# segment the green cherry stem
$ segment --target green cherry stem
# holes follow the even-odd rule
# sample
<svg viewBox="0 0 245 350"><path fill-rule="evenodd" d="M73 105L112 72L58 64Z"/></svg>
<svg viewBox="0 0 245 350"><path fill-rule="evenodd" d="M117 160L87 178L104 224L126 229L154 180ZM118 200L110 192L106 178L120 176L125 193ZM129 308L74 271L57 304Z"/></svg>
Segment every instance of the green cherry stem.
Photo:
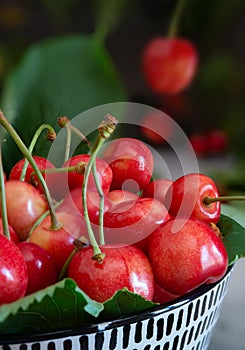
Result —
<svg viewBox="0 0 245 350"><path fill-rule="evenodd" d="M50 142L51 141L55 140L56 136L56 133L53 127L48 124L42 124L36 131L30 144L28 149L30 154L32 154L34 148L41 133L46 129L47 131L47 138ZM24 181L25 180L26 172L28 165L28 159L25 159L25 160L21 174L20 179L20 181Z"/></svg>
<svg viewBox="0 0 245 350"><path fill-rule="evenodd" d="M2 152L1 139L0 142L0 189L1 207L1 215L2 219L3 231L4 235L9 239L10 239L10 233L8 223L7 211L6 204L6 195L5 190L4 175L2 159ZM0 132L2 131L1 129Z"/></svg>
<svg viewBox="0 0 245 350"><path fill-rule="evenodd" d="M104 245L105 244L104 235L104 195L98 176L96 168L96 162L93 163L92 171L96 186L99 196L100 200L99 205L99 233L100 245Z"/></svg>
<svg viewBox="0 0 245 350"><path fill-rule="evenodd" d="M0 124L5 128L16 144L22 153L28 160L36 174L43 188L48 204L50 212L51 222L51 229L55 230L61 227L61 225L58 221L56 217L52 200L46 183L43 177L41 172L31 154L30 154L28 149L23 142L15 130L12 126L8 121L2 112L1 110L0 112Z"/></svg>
<svg viewBox="0 0 245 350"><path fill-rule="evenodd" d="M68 160L70 155L71 139L71 133L72 135L71 128L67 125L65 125L66 133L66 141L65 150L64 163Z"/></svg>
<svg viewBox="0 0 245 350"><path fill-rule="evenodd" d="M237 196L233 195L235 196L228 196L212 197L207 196L203 199L203 203L208 206L208 205L212 205L210 204L217 202L236 201L243 201L245 200L245 196Z"/></svg>
<svg viewBox="0 0 245 350"><path fill-rule="evenodd" d="M88 213L87 202L86 200L87 196L87 190L89 175L90 174L96 159L98 152L105 141L114 131L117 124L117 120L112 116L107 114L104 119L100 124L98 128L99 134L97 138L96 142L94 146L89 160L85 169L84 179L82 189L82 200L84 211L84 216L91 244L93 248L93 252L94 254L93 259L100 263L102 263L105 256L101 251L98 245L94 235ZM100 201L100 217L102 217L104 213L103 212L103 201ZM104 238L103 225L100 232L102 236L100 239L104 243Z"/></svg>
<svg viewBox="0 0 245 350"><path fill-rule="evenodd" d="M185 2L185 0L178 0L178 1L173 14L171 18L168 30L168 37L174 37L177 35L179 24L180 18L184 8Z"/></svg>

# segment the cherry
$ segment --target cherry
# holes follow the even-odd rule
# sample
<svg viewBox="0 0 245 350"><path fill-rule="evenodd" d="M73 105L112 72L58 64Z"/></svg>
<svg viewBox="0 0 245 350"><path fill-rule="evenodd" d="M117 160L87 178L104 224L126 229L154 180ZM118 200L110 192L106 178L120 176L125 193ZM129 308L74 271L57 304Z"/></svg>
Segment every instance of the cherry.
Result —
<svg viewBox="0 0 245 350"><path fill-rule="evenodd" d="M23 257L18 247L10 240L4 236L5 235L0 234L0 305L5 303L9 303L17 300L24 296L27 288L28 280L27 268Z"/></svg>
<svg viewBox="0 0 245 350"><path fill-rule="evenodd" d="M228 143L228 139L227 135L224 130L219 129L215 129L210 131L209 131L206 136L206 140L208 147L209 152L212 154L219 154L223 152L227 149Z"/></svg>
<svg viewBox="0 0 245 350"><path fill-rule="evenodd" d="M175 94L179 93L188 87L194 78L196 72L198 61L198 55L195 46L188 40L182 38L172 37L157 37L150 41L143 50L142 57L142 67L145 78L150 87L154 92L164 94Z"/></svg>
<svg viewBox="0 0 245 350"><path fill-rule="evenodd" d="M142 197L145 198L147 197L152 198L158 199L161 203L165 204L166 202L165 197L166 199L166 194L172 182L171 180L163 179L156 179L148 184L144 189L142 192Z"/></svg>
<svg viewBox="0 0 245 350"><path fill-rule="evenodd" d="M103 191L108 192L111 184L112 178L112 171L110 167L103 159L97 158L96 159L96 168L100 183L103 190ZM70 172L68 172L68 180L69 188L70 190L77 187L81 188L82 186L83 181L84 177L84 174L79 174L74 171ZM89 159L90 159L90 155L86 154L81 154L75 156L71 158L63 164L63 167L67 167L74 166L79 163L82 162L88 163ZM92 190L96 190L96 186L93 177L92 173L89 177L88 189Z"/></svg>
<svg viewBox="0 0 245 350"><path fill-rule="evenodd" d="M164 304L168 302L172 301L178 298L179 296L176 295L168 292L163 288L155 281L154 282L154 294L153 299L152 301L157 303Z"/></svg>
<svg viewBox="0 0 245 350"><path fill-rule="evenodd" d="M51 219L48 215L33 231L30 237L29 241L36 244L40 246L48 252L52 258L56 266L58 274L69 256L73 250L74 246L74 240L82 236L86 236L86 230L85 226L81 220L81 218L71 214L67 212L57 212L57 218L61 224L62 224L60 228L55 229L51 229Z"/></svg>
<svg viewBox="0 0 245 350"><path fill-rule="evenodd" d="M190 291L203 284L212 283L218 281L225 273L227 269L228 259L226 250L222 240L210 226L202 221L191 218L189 220L171 219L159 228L150 236L149 245L149 258L153 271L155 277L158 284L167 291L176 295L182 295Z"/></svg>
<svg viewBox="0 0 245 350"><path fill-rule="evenodd" d="M45 199L36 188L26 182L15 180L10 180L5 182L6 200L6 204L9 224L11 225L18 235L20 240L25 240L28 236L31 229L36 220L47 210L47 203Z"/></svg>
<svg viewBox="0 0 245 350"><path fill-rule="evenodd" d="M10 235L10 239L16 244L18 244L20 241L18 236L14 229L9 225L8 226ZM4 234L3 230L4 232L3 227L2 221L0 218L0 234Z"/></svg>
<svg viewBox="0 0 245 350"><path fill-rule="evenodd" d="M28 163L24 180L25 181L30 183L39 190L40 193L44 193L43 188L34 172L33 167L29 164ZM18 162L17 162L11 170L9 176L9 180L20 180L24 164L25 164L25 159L22 159ZM54 166L50 161L43 157L37 156L33 156L33 158L37 165L40 170L50 169L54 169ZM46 178L45 172L43 175L45 180Z"/></svg>
<svg viewBox="0 0 245 350"><path fill-rule="evenodd" d="M189 140L191 144L191 145L197 156L203 156L207 154L208 152L209 147L206 136L204 134L200 133L192 133L194 134L190 135Z"/></svg>
<svg viewBox="0 0 245 350"><path fill-rule="evenodd" d="M151 151L142 141L132 138L122 138L111 141L106 148L103 155L103 159L109 164L111 168L113 173L113 177L111 186L110 190L119 189L125 189L130 190L136 187L130 183L126 189L124 183L128 180L132 180L137 183L137 189L143 189L150 181L152 175L153 169L153 157Z"/></svg>
<svg viewBox="0 0 245 350"><path fill-rule="evenodd" d="M29 242L21 242L18 246L24 258L27 267L28 275L28 285L27 289L26 294L30 294L35 292L55 283L57 278L57 273L55 265L51 257L48 252L36 244Z"/></svg>
<svg viewBox="0 0 245 350"><path fill-rule="evenodd" d="M169 219L169 215L164 205L156 199L150 198L140 198L136 201L134 200L116 203L109 211L104 213L105 242L131 244L141 242L140 248L146 252L147 248L148 236L161 224L162 224Z"/></svg>
<svg viewBox="0 0 245 350"><path fill-rule="evenodd" d="M147 258L138 248L131 246L122 246L107 245L101 246L101 250L106 256L102 263L100 264L92 259L93 253L92 247L85 248L78 252L73 258L69 266L68 273L68 277L73 278L81 289L93 299L99 302L103 302L114 295L115 292L123 288L128 288L129 291L139 294L146 299L152 300L154 289L154 280L151 267Z"/></svg>
<svg viewBox="0 0 245 350"><path fill-rule="evenodd" d="M78 187L77 187L68 192L58 210L59 211L63 211L70 212L71 214L75 212L80 213L83 217L84 213L84 209L82 203L82 189ZM87 204L89 217L92 223L99 225L99 207L100 197L98 193L99 192L92 191L88 191L87 194ZM105 195L104 206L104 211L110 210L109 209L111 205L109 200Z"/></svg>
<svg viewBox="0 0 245 350"><path fill-rule="evenodd" d="M112 190L107 194L107 198L113 203L113 205L129 201L137 201L139 197L134 193L129 191L123 190Z"/></svg>
<svg viewBox="0 0 245 350"><path fill-rule="evenodd" d="M189 173L191 174L184 175L177 179L173 183L169 188L166 195L166 201L170 203L169 211L171 215L176 216L177 214L183 217L193 216L194 217L208 223L209 222L217 223L220 217L221 207L220 202L217 202L209 204L205 202L206 197L218 198L218 191L216 185L213 180L209 177L203 174L197 173Z"/></svg>

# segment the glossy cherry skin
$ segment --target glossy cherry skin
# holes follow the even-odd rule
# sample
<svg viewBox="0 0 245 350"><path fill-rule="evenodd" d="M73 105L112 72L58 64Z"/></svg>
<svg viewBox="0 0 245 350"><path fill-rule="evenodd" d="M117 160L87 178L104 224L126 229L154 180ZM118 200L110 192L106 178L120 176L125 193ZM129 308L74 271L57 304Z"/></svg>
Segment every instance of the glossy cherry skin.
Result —
<svg viewBox="0 0 245 350"><path fill-rule="evenodd" d="M58 221L62 224L61 228L52 230L50 216L46 217L39 226L37 226L30 236L30 242L35 243L40 246L48 252L52 258L56 266L58 274L72 251L73 251L74 247L73 243L76 238L80 238L82 235L86 236L86 230L85 225L81 221L80 217L75 216L70 213L62 212L58 212L57 217Z"/></svg>
<svg viewBox="0 0 245 350"><path fill-rule="evenodd" d="M19 249L16 244L2 235L0 235L0 305L5 303L9 303L17 300L24 296L27 288L28 281L28 277L27 268L23 257Z"/></svg>
<svg viewBox="0 0 245 350"><path fill-rule="evenodd" d="M149 244L149 258L157 283L168 292L177 295L182 295L205 283L212 283L217 281L226 273L228 262L228 257L225 247L221 238L217 236L213 229L207 224L201 221L190 218L189 220L171 219L154 232L150 237Z"/></svg>
<svg viewBox="0 0 245 350"><path fill-rule="evenodd" d="M166 194L172 182L171 180L163 179L156 179L148 184L144 189L142 192L142 197L145 198L153 198L158 199L161 203L165 204L166 202L165 197L166 199Z"/></svg>
<svg viewBox="0 0 245 350"><path fill-rule="evenodd" d="M24 258L27 267L28 275L28 285L26 295L33 293L55 283L57 278L57 274L56 267L51 257L48 252L36 244L29 242L21 242L18 246Z"/></svg>
<svg viewBox="0 0 245 350"><path fill-rule="evenodd" d="M43 194L44 193L43 188L35 173L33 177L32 176L34 172L34 171L32 167L28 162L28 165L26 171L26 175L24 181L25 181L32 184L33 186L37 188L39 192ZM21 175L22 171L25 161L25 159L22 159L18 162L17 162L11 170L9 176L9 180L20 180ZM37 156L33 156L34 159L37 165L40 170L50 169L54 168L54 166L50 161L43 157ZM46 180L46 176L44 172L43 176Z"/></svg>
<svg viewBox="0 0 245 350"><path fill-rule="evenodd" d="M97 158L96 161L96 166L97 172L101 186L103 190L103 191L108 192L111 184L112 178L112 171L110 167L103 159ZM81 188L82 186L83 181L84 177L84 174L79 174L74 171L75 172L69 172L68 175L68 180L69 190L73 189L77 187ZM73 157L63 164L63 167L73 166L80 162L83 162L88 163L89 159L90 159L90 155L86 154L81 154ZM96 190L96 186L92 174L90 174L88 184L88 188L95 191Z"/></svg>
<svg viewBox="0 0 245 350"><path fill-rule="evenodd" d="M136 194L132 192L123 190L112 190L107 194L107 198L111 201L112 205L113 205L126 202L129 201L137 201L139 198L140 197Z"/></svg>
<svg viewBox="0 0 245 350"><path fill-rule="evenodd" d="M196 73L198 62L198 55L195 46L189 41L183 38L157 37L150 41L143 50L142 57L142 67L145 78L150 88L155 92L161 94L175 94L179 93L188 87L191 83Z"/></svg>
<svg viewBox="0 0 245 350"><path fill-rule="evenodd" d="M149 235L160 225L169 219L169 215L167 210L164 205L157 200L152 198L140 198L136 201L134 200L122 202L115 205L108 211L104 215L104 223L105 241L109 243L137 244L141 242L140 246L143 251L146 246Z"/></svg>
<svg viewBox="0 0 245 350"><path fill-rule="evenodd" d="M27 182L15 180L6 181L5 187L6 195L6 203L8 218L9 223L18 235L20 240L25 240L28 236L31 229L36 220L47 210L47 203L45 198L37 189Z"/></svg>
<svg viewBox="0 0 245 350"><path fill-rule="evenodd" d="M169 211L171 215L176 216L178 213L183 202L184 206L181 210L180 215L186 217L191 216L198 219L208 223L210 222L217 223L219 220L221 211L221 207L220 202L216 202L209 205L205 204L204 200L207 196L216 198L219 196L218 191L216 185L213 180L209 177L203 174L197 173L190 173L179 178L172 184L167 192L166 196L166 200L170 205Z"/></svg>
<svg viewBox="0 0 245 350"><path fill-rule="evenodd" d="M106 148L103 155L103 159L109 164L111 168L113 173L113 177L111 186L110 190L120 189L129 190L136 188L131 192L136 192L140 189L143 189L150 181L152 175L153 169L153 156L150 149L141 141L133 138L122 138L111 141ZM137 184L127 184L126 189L125 186L127 180L133 180Z"/></svg>
<svg viewBox="0 0 245 350"><path fill-rule="evenodd" d="M154 294L153 299L152 301L157 303L164 304L172 301L178 298L179 296L176 295L168 292L163 288L155 281L154 282Z"/></svg>
<svg viewBox="0 0 245 350"><path fill-rule="evenodd" d="M81 289L93 299L99 302L103 302L114 295L115 292L123 288L128 288L129 291L139 294L146 299L152 300L154 289L154 280L151 267L147 258L138 248L131 246L108 246L101 246L101 251L106 254L102 264L100 264L92 259L93 251L91 247L83 249L76 254L69 265L68 273L68 277L73 278Z"/></svg>

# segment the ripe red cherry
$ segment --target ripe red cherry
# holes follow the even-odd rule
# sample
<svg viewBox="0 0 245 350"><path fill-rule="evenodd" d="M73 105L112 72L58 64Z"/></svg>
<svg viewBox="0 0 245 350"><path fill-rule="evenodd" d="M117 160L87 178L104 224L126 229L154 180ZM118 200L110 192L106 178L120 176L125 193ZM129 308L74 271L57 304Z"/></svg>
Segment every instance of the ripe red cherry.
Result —
<svg viewBox="0 0 245 350"><path fill-rule="evenodd" d="M110 167L103 159L97 158L96 161L96 166L97 172L100 182L103 191L108 192L111 184L112 178L112 172ZM79 174L74 171L75 172L69 172L68 175L68 180L69 188L70 190L77 187L81 188L82 186L84 176L83 174ZM83 162L88 163L89 159L90 159L90 155L86 154L81 154L73 157L63 164L63 168L64 167L74 166L80 162ZM93 177L92 173L89 177L88 188L91 190L96 190L96 186Z"/></svg>
<svg viewBox="0 0 245 350"><path fill-rule="evenodd" d="M55 283L57 277L57 273L55 265L50 255L44 249L37 245L31 242L21 242L18 246L24 258L27 267L28 275L28 285L27 289L26 294L30 294L35 292Z"/></svg>
<svg viewBox="0 0 245 350"><path fill-rule="evenodd" d="M191 216L198 219L208 223L210 222L217 223L219 220L221 211L221 207L220 202L216 202L211 204L205 204L205 197L210 197L215 198L219 196L218 191L216 185L213 180L209 177L203 174L195 173L190 173L179 178L170 186L166 195L167 201L170 201L170 206L169 211L171 215L176 216L178 213L182 216L186 217ZM181 212L179 213L179 211L181 207Z"/></svg>
<svg viewBox="0 0 245 350"><path fill-rule="evenodd" d="M135 189L135 181L137 184L137 188L135 192L139 189L143 189L150 181L152 175L153 169L153 156L150 149L141 141L133 138L121 138L112 141L108 145L103 155L103 159L109 164L111 168L113 173L113 177L111 186L111 190L118 189L125 189L129 190L129 191L133 188ZM133 180L134 184L130 184L125 188L126 180Z"/></svg>
<svg viewBox="0 0 245 350"><path fill-rule="evenodd" d="M150 41L143 50L142 57L142 64L144 76L150 87L155 93L170 94L176 94L182 91L188 87L194 78L196 72L198 61L198 55L195 46L188 40L180 38L157 37Z"/></svg>
<svg viewBox="0 0 245 350"><path fill-rule="evenodd" d="M111 207L109 211L105 212L104 217L105 241L111 243L115 243L134 244L140 242L140 248L145 252L147 249L147 243L148 237L157 227L165 222L170 218L167 210L163 204L157 200L152 198L140 198L136 202L135 200L120 202Z"/></svg>
<svg viewBox="0 0 245 350"><path fill-rule="evenodd" d="M211 154L219 154L223 152L227 149L228 143L228 139L227 135L224 130L219 129L215 129L210 131L209 131L206 136L206 142L208 146L208 149Z"/></svg>
<svg viewBox="0 0 245 350"><path fill-rule="evenodd" d="M107 197L114 205L116 204L123 203L129 201L136 201L140 198L134 193L129 191L121 190L112 190L114 191L110 191L107 195Z"/></svg>
<svg viewBox="0 0 245 350"><path fill-rule="evenodd" d="M171 138L173 134L173 127L171 123L168 119L164 118L163 120L162 116L163 112L157 110L151 112L147 114L142 118L141 125L141 131L142 135L146 138L146 140L157 145L161 145L163 144Z"/></svg>
<svg viewBox="0 0 245 350"><path fill-rule="evenodd" d="M76 238L80 238L82 235L86 237L86 230L85 225L81 220L81 218L66 212L57 212L57 219L63 226L59 229L51 230L51 223L50 216L46 217L39 226L36 227L32 233L29 241L35 243L40 246L48 252L52 258L56 266L58 274L59 273L74 247L73 243Z"/></svg>
<svg viewBox="0 0 245 350"><path fill-rule="evenodd" d="M68 192L64 199L64 200L58 210L58 212L64 211L67 212L81 214L82 218L84 215L84 211L82 203L82 191L81 187L78 187ZM92 191L88 190L90 191L87 191L87 206L89 217L92 223L99 225L99 208L100 198L98 192ZM109 200L105 195L104 198L104 211L107 211L110 207L111 205ZM83 220L83 218L80 219Z"/></svg>
<svg viewBox="0 0 245 350"><path fill-rule="evenodd" d="M5 187L6 195L6 204L9 224L10 224L19 236L20 240L24 240L28 237L30 230L35 222L47 209L47 204L46 200L43 195L41 195L39 191L30 184L26 182L15 180L6 181Z"/></svg>
<svg viewBox="0 0 245 350"><path fill-rule="evenodd" d="M158 284L167 291L176 295L182 295L205 283L212 283L218 281L225 273L227 269L228 259L226 250L221 238L217 236L213 229L207 224L201 221L190 218L187 222L180 219L171 219L165 224L154 232L151 236L149 242L149 258L153 271L155 277Z"/></svg>
<svg viewBox="0 0 245 350"><path fill-rule="evenodd" d="M158 179L151 182L146 186L142 192L142 197L145 198L150 197L148 198L153 198L158 199L161 203L165 204L166 200L165 201L167 191L172 183L172 181L171 180L163 179Z"/></svg>
<svg viewBox="0 0 245 350"><path fill-rule="evenodd" d="M24 296L27 288L28 280L27 268L23 257L18 247L13 242L2 235L0 235L0 305L5 303L9 303L17 300Z"/></svg>
<svg viewBox="0 0 245 350"><path fill-rule="evenodd" d="M26 170L25 180L24 178L24 180L29 183L30 183L35 187L37 188L40 193L44 193L43 188L36 175L32 176L34 172L33 168L29 163ZM20 180L21 175L22 171L25 161L25 159L21 159L18 163L17 162L11 170L11 171L9 175L9 180ZM37 156L33 156L34 159L37 165L40 170L50 169L54 168L54 166L50 161L43 157ZM45 172L43 175L45 180L46 178ZM54 176L53 173L52 176Z"/></svg>
<svg viewBox="0 0 245 350"><path fill-rule="evenodd" d="M109 245L107 246L102 246L101 251L106 254L102 264L100 264L92 259L93 251L91 247L83 249L76 254L69 265L68 273L68 277L73 278L81 289L93 299L99 302L103 302L114 295L116 291L126 287L132 292L137 293L146 299L152 300L154 289L154 280L151 267L147 258L138 248L131 246L117 246Z"/></svg>
<svg viewBox="0 0 245 350"><path fill-rule="evenodd" d="M158 303L163 304L174 300L178 298L178 296L168 292L163 288L155 281L154 282L154 293L153 300L151 301Z"/></svg>
<svg viewBox="0 0 245 350"><path fill-rule="evenodd" d="M203 156L207 154L209 150L209 146L207 141L208 141L205 135L201 133L193 133L189 138L190 144L191 142L192 147L195 152L197 156Z"/></svg>

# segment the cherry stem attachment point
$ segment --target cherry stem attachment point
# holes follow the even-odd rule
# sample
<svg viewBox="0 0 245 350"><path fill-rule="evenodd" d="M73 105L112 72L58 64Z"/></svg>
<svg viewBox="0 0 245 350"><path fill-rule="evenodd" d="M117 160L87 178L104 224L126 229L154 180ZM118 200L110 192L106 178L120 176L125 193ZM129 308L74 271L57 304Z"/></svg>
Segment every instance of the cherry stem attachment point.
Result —
<svg viewBox="0 0 245 350"><path fill-rule="evenodd" d="M210 204L217 202L236 201L243 201L245 200L245 196L237 196L233 195L235 196L228 196L212 197L207 196L203 199L203 203L208 206L208 205L212 205Z"/></svg>
<svg viewBox="0 0 245 350"><path fill-rule="evenodd" d="M24 156L28 160L36 174L43 188L48 203L49 211L50 209L51 225L51 229L56 230L54 229L58 229L62 226L61 225L58 221L55 214L54 207L47 185L43 177L41 172L32 156L27 148L15 130L12 126L8 121L2 112L1 110L0 112L0 124L2 125L12 138L18 147L21 152Z"/></svg>

